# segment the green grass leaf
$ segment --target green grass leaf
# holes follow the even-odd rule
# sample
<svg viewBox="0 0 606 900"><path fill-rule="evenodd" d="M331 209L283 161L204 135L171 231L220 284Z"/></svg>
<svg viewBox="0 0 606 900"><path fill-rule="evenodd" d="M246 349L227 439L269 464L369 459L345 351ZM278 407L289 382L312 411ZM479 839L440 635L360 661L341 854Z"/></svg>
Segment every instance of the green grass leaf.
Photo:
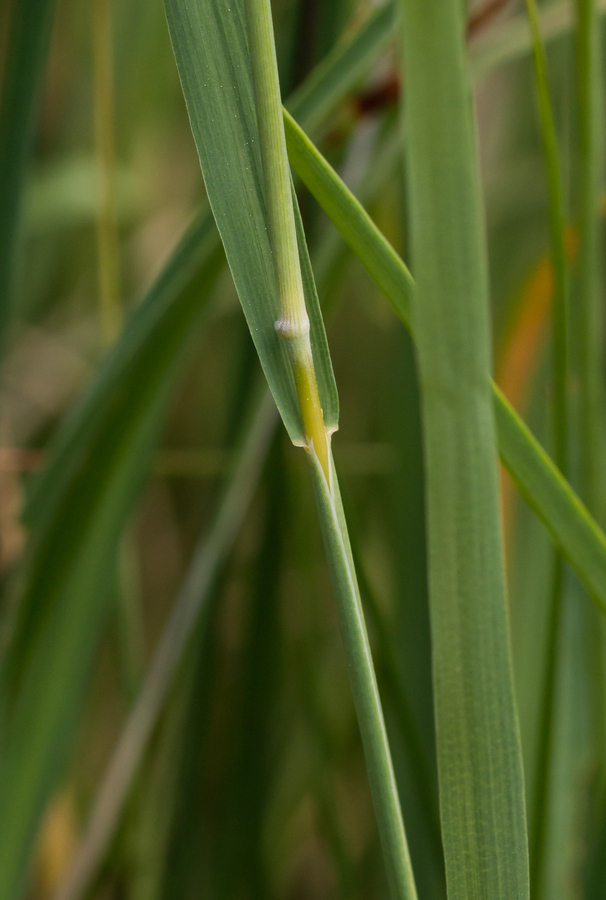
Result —
<svg viewBox="0 0 606 900"><path fill-rule="evenodd" d="M171 38L209 199L224 246L234 281L269 385L291 440L303 445L305 437L296 389L287 348L274 327L280 313L266 211L250 64L246 49L245 26L242 4L235 1L229 8L212 1L200 7L168 2L166 8ZM310 336L320 399L327 428L334 430L338 423L338 400L319 305L312 281L307 276L304 280L306 306L311 326ZM305 244L298 243L302 270L311 272Z"/></svg>
<svg viewBox="0 0 606 900"><path fill-rule="evenodd" d="M3 332L10 317L17 272L23 192L33 143L34 127L50 40L55 5L54 0L16 0L4 5L3 21L9 20L10 24L1 82L2 90L0 104L0 326Z"/></svg>
<svg viewBox="0 0 606 900"><path fill-rule="evenodd" d="M449 897L523 899L529 896L528 855L522 758L512 675L501 528L496 438L490 379L490 334L487 260L469 76L465 51L462 6L457 0L428 5L421 0L401 0L403 77L405 85L404 128L412 254L416 283L411 312L417 348L423 417L433 678L442 832Z"/></svg>
<svg viewBox="0 0 606 900"><path fill-rule="evenodd" d="M289 234L297 239L303 272L308 264L301 232L295 236L295 208L290 210L291 187L282 126L270 7L266 0L246 6L236 0L228 7L215 1L195 9L179 0L166 0L167 20L209 198L239 295L268 383L292 441L308 447L318 509L336 598L341 631L358 718L390 891L394 898L414 900L416 894L391 759L337 482L329 449L325 459L303 413L316 379L327 434L336 429L338 409L332 367L325 339L317 297L304 282L313 358L309 390L301 391L298 349L309 337L300 329L280 340L273 325L279 319L297 325L302 319L296 285L296 249L288 245ZM259 157L256 150L261 139L264 143Z"/></svg>

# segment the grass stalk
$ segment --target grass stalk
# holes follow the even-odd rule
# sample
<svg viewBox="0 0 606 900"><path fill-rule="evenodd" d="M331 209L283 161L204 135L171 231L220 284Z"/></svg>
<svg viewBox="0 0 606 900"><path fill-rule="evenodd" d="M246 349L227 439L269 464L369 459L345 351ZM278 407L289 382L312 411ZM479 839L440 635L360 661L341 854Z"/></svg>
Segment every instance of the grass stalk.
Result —
<svg viewBox="0 0 606 900"><path fill-rule="evenodd" d="M561 472L567 476L569 469L569 267L565 242L566 220L562 176L555 123L549 93L546 53L541 33L538 7L535 0L525 0L531 31L538 112L547 176L551 259L553 271L552 332L553 431L555 460ZM550 789L555 753L556 690L565 574L562 556L556 551L552 580L550 609L547 630L547 644L535 768L535 787L531 813L530 870L532 896L543 896L545 875L550 803Z"/></svg>
<svg viewBox="0 0 606 900"><path fill-rule="evenodd" d="M568 436L569 326L569 283L568 260L565 241L566 221L562 174L559 159L557 136L549 94L546 53L541 33L539 15L536 0L526 0L526 6L531 29L538 112L546 166L548 187L549 223L551 254L554 278L553 303L553 356L552 365L554 392L553 402L554 440L554 455L556 463L565 476L568 472Z"/></svg>
<svg viewBox="0 0 606 900"><path fill-rule="evenodd" d="M366 628L359 590L334 463L330 456L330 479L326 478L321 464L313 450L310 454L311 469L319 516L338 612L340 628L348 666L348 671L363 744L368 774L391 896L413 900L417 896L400 807L398 793Z"/></svg>
<svg viewBox="0 0 606 900"><path fill-rule="evenodd" d="M94 125L97 163L98 191L97 244L101 330L102 344L107 347L114 342L120 332L122 321L120 298L120 264L116 199L116 163L114 126L115 122L114 103L111 0L92 0L94 92Z"/></svg>
<svg viewBox="0 0 606 900"><path fill-rule="evenodd" d="M21 229L21 212L24 181L28 169L33 142L36 115L42 87L42 79L49 49L55 6L54 0L20 0L9 5L10 26L4 68L1 81L0 130L0 330L4 330L9 319L16 282Z"/></svg>
<svg viewBox="0 0 606 900"><path fill-rule="evenodd" d="M310 323L306 308L296 231L290 173L282 121L280 91L269 0L246 0L246 8L253 78L268 217L280 308L280 316L274 327L287 343L309 450L315 450L327 480L330 476L329 465L329 437L326 432L316 378L310 340Z"/></svg>
<svg viewBox="0 0 606 900"><path fill-rule="evenodd" d="M306 438L316 499L337 605L341 632L366 760L367 768L391 895L399 900L414 900L416 893L393 768L341 499L319 398L309 333L310 329L301 275L290 172L283 123L270 0L246 0L245 4L269 227L280 306L280 317L274 328L288 344Z"/></svg>
<svg viewBox="0 0 606 900"><path fill-rule="evenodd" d="M597 0L577 0L577 67L578 145L578 211L579 251L577 259L575 334L574 360L579 384L579 406L580 494L593 513L602 516L604 499L600 468L604 445L603 388L602 384L603 348L602 275L600 259L600 242L601 226L600 209L602 182L604 172L603 97L601 66L601 50L602 38Z"/></svg>

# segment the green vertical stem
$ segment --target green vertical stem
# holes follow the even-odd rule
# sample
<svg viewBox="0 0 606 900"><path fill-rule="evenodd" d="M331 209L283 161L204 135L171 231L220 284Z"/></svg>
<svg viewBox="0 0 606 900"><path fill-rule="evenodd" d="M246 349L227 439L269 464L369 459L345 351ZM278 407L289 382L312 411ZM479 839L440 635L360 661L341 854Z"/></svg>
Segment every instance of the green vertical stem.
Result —
<svg viewBox="0 0 606 900"><path fill-rule="evenodd" d="M578 218L579 242L575 313L576 344L574 358L579 387L579 411L580 495L592 513L600 517L604 500L601 472L604 446L603 347L602 275L600 261L600 197L604 169L603 108L601 60L601 29L596 0L577 0L577 84L579 168L578 173Z"/></svg>
<svg viewBox="0 0 606 900"><path fill-rule="evenodd" d="M101 338L104 346L111 345L119 334L121 327L119 243L116 204L116 177L114 101L111 0L92 0L93 24L94 110L94 122L98 184L97 241L99 292L101 321Z"/></svg>
<svg viewBox="0 0 606 900"><path fill-rule="evenodd" d="M464 4L457 0L400 0L403 77L406 89L404 141L408 187L411 249L416 285L411 304L421 390L424 441L432 658L441 819L448 895L453 900L527 900L529 893L524 781L512 672L500 515L497 446L490 378L491 354L487 260L469 72L465 46Z"/></svg>
<svg viewBox="0 0 606 900"><path fill-rule="evenodd" d="M340 628L360 730L391 897L412 900L417 896L399 802L398 793L373 665L360 596L334 464L331 455L330 464L331 470L330 485L316 456L313 452L309 456L320 521L337 607Z"/></svg>
<svg viewBox="0 0 606 900"><path fill-rule="evenodd" d="M568 338L569 276L565 242L566 220L562 177L555 124L549 96L546 57L541 32L536 0L526 0L533 42L533 53L538 111L547 173L551 256L554 273L553 317L553 389L554 457L559 468L566 476L568 469L568 418L569 342Z"/></svg>
<svg viewBox="0 0 606 900"><path fill-rule="evenodd" d="M286 147L270 4L269 0L245 0L246 14L267 214L280 307L280 318L275 324L276 330L287 342L298 396L320 519L336 599L342 637L363 744L388 881L393 900L415 900L416 892L387 737L362 610L359 592L337 480L319 398L310 339L310 329L301 272L290 171Z"/></svg>
<svg viewBox="0 0 606 900"><path fill-rule="evenodd" d="M2 87L0 110L0 333L4 330L10 315L15 282L19 242L23 187L31 155L35 123L46 60L48 55L55 4L52 0L14 0L9 5L9 33L5 65L0 83Z"/></svg>
<svg viewBox="0 0 606 900"><path fill-rule="evenodd" d="M573 369L578 382L579 397L576 421L578 445L578 488L581 497L601 525L604 521L605 487L603 471L604 452L606 448L604 437L604 355L603 274L601 260L603 237L600 209L602 182L604 174L604 103L602 79L602 25L599 17L597 0L576 0L577 23L576 48L578 155L578 169L577 173L579 245L575 286L575 310L573 341ZM606 627L594 614L590 617L588 635L590 662L590 678L598 791L596 805L601 810L606 809L606 773L604 765L606 754Z"/></svg>
<svg viewBox="0 0 606 900"><path fill-rule="evenodd" d="M552 316L552 362L554 457L561 472L567 476L569 468L569 277L565 238L566 221L562 176L555 123L549 95L546 55L540 28L539 13L535 0L525 0L532 37L537 104L547 174L550 242L554 281ZM553 771L555 747L556 691L565 571L562 556L556 552L552 582L550 612L547 630L545 667L541 703L535 771L535 785L531 823L530 857L531 890L534 897L542 897L545 889L547 841L549 818L550 785Z"/></svg>
<svg viewBox="0 0 606 900"><path fill-rule="evenodd" d="M268 219L280 307L280 317L275 324L276 331L287 341L308 445L314 447L325 473L329 478L329 441L325 428L318 390L310 340L310 323L306 308L296 232L291 179L283 127L280 89L274 41L270 0L246 0L245 4L250 45L250 50Z"/></svg>

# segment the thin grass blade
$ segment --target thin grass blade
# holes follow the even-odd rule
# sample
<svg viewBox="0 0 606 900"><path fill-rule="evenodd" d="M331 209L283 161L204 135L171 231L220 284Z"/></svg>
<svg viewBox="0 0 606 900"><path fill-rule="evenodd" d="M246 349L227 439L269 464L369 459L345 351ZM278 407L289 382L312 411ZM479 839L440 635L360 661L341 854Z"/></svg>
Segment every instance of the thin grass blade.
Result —
<svg viewBox="0 0 606 900"><path fill-rule="evenodd" d="M4 331L10 316L17 272L23 190L32 148L36 115L41 92L41 84L49 48L55 5L54 0L13 0L8 9L10 26L2 83L0 110L0 299L0 329Z"/></svg>

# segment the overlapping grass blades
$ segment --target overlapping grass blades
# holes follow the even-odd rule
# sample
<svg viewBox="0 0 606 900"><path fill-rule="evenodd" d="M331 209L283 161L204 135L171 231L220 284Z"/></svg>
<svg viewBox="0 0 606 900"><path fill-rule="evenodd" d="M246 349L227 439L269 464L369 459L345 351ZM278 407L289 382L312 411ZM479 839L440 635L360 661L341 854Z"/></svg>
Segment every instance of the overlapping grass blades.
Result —
<svg viewBox="0 0 606 900"><path fill-rule="evenodd" d="M56 441L51 468L43 474L34 490L27 514L33 536L28 555L15 628L2 671L2 731L0 779L1 814L0 819L0 897L14 897L20 883L39 814L63 766L98 638L106 617L108 595L114 587L107 575L122 527L147 470L174 379L208 307L210 291L223 262L211 218L203 215L186 235L176 256L151 290L148 300L135 314L122 342L117 346L81 410L77 408Z"/></svg>
<svg viewBox="0 0 606 900"><path fill-rule="evenodd" d="M331 456L324 462L302 408L316 384L302 391L299 381L303 365L297 357L299 342L308 336L297 324L309 315L314 374L307 381L317 382L327 434L336 428L337 404L332 395L332 372L316 296L304 282L306 314L298 308L304 298L282 294L291 287L283 281L283 258L287 255L282 245L291 230L294 239L294 222L276 235L276 225L289 215L290 190L279 103L277 71L271 35L271 11L265 0L247 7L236 1L229 7L213 2L196 9L178 0L167 0L166 7L170 33L207 189L241 301L274 399L293 442L307 445L320 519L337 605L339 620L362 738L390 890L394 897L410 900L416 896L397 792L340 496ZM264 146L262 155L256 154L260 134L276 146ZM303 272L307 264L299 231L298 248ZM271 192L265 180L270 176L283 185L281 193L273 182ZM291 265L296 265L296 250L290 249ZM265 117L258 129L254 126L256 117ZM255 58L251 66L247 44ZM281 344L276 331L285 332ZM275 259L275 275L272 264L272 249ZM247 42L246 20L250 31Z"/></svg>
<svg viewBox="0 0 606 900"><path fill-rule="evenodd" d="M551 462L505 402L497 397L496 410L501 432L500 442L502 456L509 460L509 465L530 502L540 514L594 594L603 601L605 577L603 537ZM128 369L128 353L124 356L116 352L108 362L108 366L97 385L79 405L59 442L61 448L55 447L55 461L36 492L37 499L30 505L30 521L34 528L51 528L52 511L63 507L59 494L70 494L76 500L79 492L72 486L86 484L68 465L72 452L88 428L98 428L97 437L92 440L100 447L111 441L114 429L114 421L104 393L113 391ZM499 62L527 51L529 46L528 29L520 31L516 41L508 43L502 39L510 35L516 36L515 29L503 26L480 42L475 43L472 55L474 70L481 71L489 63ZM351 65L355 65L359 47L363 48L361 59L370 60L378 45L373 44L368 34L379 34L379 45L386 40L386 32L394 26L385 24L392 13L380 9L372 19L373 32L363 31L351 41L349 58ZM385 263L383 277L388 280L390 271L394 274L392 299L398 302L406 293L401 276L395 273L400 264L391 269L393 263L382 258ZM140 353L145 353L146 340L155 341L155 329L143 334L143 307L138 322L142 329L138 350L133 349L133 359ZM341 96L348 86L346 66L344 78L335 77L333 84ZM570 27L571 17L559 15L554 33ZM52 556L46 555L46 574L52 574L54 569ZM35 25L43 24L43 17L32 19L30 39L35 35ZM131 477L135 483L141 478L141 472L135 465L131 470ZM118 466L105 484L119 480L121 470ZM81 596L89 596L90 585L84 580L81 584ZM145 469L148 456L146 451L139 456L140 469ZM478 52L489 45L495 52L491 58ZM565 11L568 4L561 3L546 12ZM302 107L291 107L298 118L300 108L305 108L307 102L301 92ZM61 529L65 520L59 516L56 521L57 529ZM180 354L183 349L171 344L170 351ZM129 382L137 394L137 377ZM195 239L190 246L193 253L198 252ZM354 231L360 224L354 211ZM74 566L78 565L77 554L71 556ZM117 518L113 521L117 531L121 528ZM182 277L174 260L176 277ZM159 317L157 327L161 331L163 319ZM301 119L302 124L308 127L310 119ZM88 476L93 480L97 474L91 470ZM98 414L104 422L94 423ZM26 4L14 4L25 11ZM40 595L44 603L46 591L41 591ZM213 246L217 249L217 239L215 234ZM79 510L75 504L73 510L74 516ZM152 428L148 434L153 443ZM95 571L93 567L88 569L89 575ZM47 505L46 496L53 498ZM84 552L86 540L80 546ZM147 312L151 314L152 306L147 307ZM120 360L126 360L122 369ZM338 67L338 54L334 63ZM190 271L198 270L195 264ZM110 367L114 374L109 378ZM127 462L123 457L122 463L127 466ZM513 24L521 24L517 18ZM43 549L44 540L38 546ZM37 516L41 517L38 527ZM102 452L95 459L101 459ZM74 682L74 689L80 690ZM103 413L104 407L110 411ZM552 15L549 21L556 20Z"/></svg>
<svg viewBox="0 0 606 900"><path fill-rule="evenodd" d="M32 536L28 556L21 611L6 664L17 696L27 697L26 681L47 664L43 660L67 658L76 653L82 668L82 678L73 676L53 707L44 697L44 689L52 687L47 678L37 688L39 706L23 700L23 726L5 724L2 747L29 734L32 744L43 724L37 713L45 709L46 746L41 737L36 739L44 764L32 768L26 757L6 756L0 771L0 792L22 777L28 781L32 793L12 794L14 809L7 801L0 813L0 859L14 860L3 869L0 888L2 898L15 896L43 804L63 763L84 688L85 676L104 620L107 596L103 591L103 573L145 476L170 393L170 385L184 361L193 336L204 322L210 297L208 291L225 258L211 212L206 208L197 216L132 318L115 348L108 355L94 383L62 424L50 449L48 463L32 487L25 514ZM317 121L316 108L325 112L344 95L359 73L358 51L363 46L367 63L380 48L373 19L363 25L346 46L348 63L344 68L339 54L301 95L303 103L302 121ZM79 629L72 613L76 603L84 616ZM44 30L49 24L43 17L34 18L30 24ZM57 623L57 635L45 629L48 616ZM26 643L38 649L23 655ZM301 109L295 97L292 108Z"/></svg>
<svg viewBox="0 0 606 900"><path fill-rule="evenodd" d="M266 376L291 440L303 445L305 436L287 349L273 325L280 317L263 191L263 179L250 69L245 51L243 5L238 2L223 10L215 2L205 5L203 13L194 8L186 11L176 4L168 3L166 8L171 38L211 206L227 253L229 266ZM311 330L310 335L319 392L327 427L334 430L338 423L338 403L322 320L306 247L300 243L299 250Z"/></svg>
<svg viewBox="0 0 606 900"><path fill-rule="evenodd" d="M411 312L418 354L424 434L432 658L441 819L449 897L523 899L529 896L528 856L522 759L511 663L500 517L496 438L490 379L490 333L487 260L468 67L464 47L464 22L461 5L455 0L438 4L401 0L403 76L406 86L404 133L412 255L416 283Z"/></svg>
<svg viewBox="0 0 606 900"><path fill-rule="evenodd" d="M606 537L572 488L497 386L493 384L493 393L499 450L502 460L522 494L549 531L552 537L595 601L602 613L606 613ZM405 264L379 230L363 208L289 114L284 112L288 151L293 167L326 212L373 279L384 293L407 328L411 329L410 304L415 282Z"/></svg>

